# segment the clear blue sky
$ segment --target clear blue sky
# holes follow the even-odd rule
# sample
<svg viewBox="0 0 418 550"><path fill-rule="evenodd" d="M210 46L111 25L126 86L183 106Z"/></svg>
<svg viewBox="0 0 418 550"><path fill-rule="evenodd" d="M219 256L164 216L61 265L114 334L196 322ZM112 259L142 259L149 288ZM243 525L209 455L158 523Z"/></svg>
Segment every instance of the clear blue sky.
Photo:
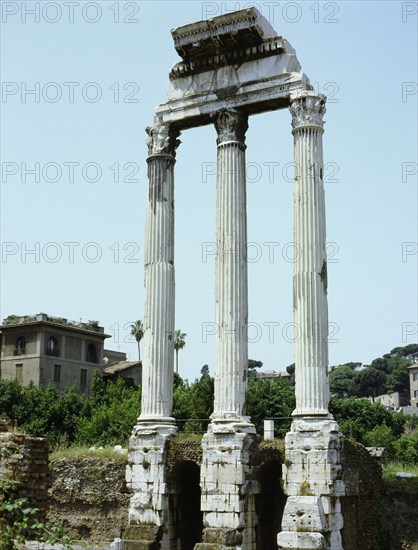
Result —
<svg viewBox="0 0 418 550"><path fill-rule="evenodd" d="M2 139L1 236L3 244L1 270L1 316L42 312L77 320L98 320L114 338L105 345L136 357L136 343L129 341L128 324L144 315L143 246L147 194L145 126L152 122L155 106L164 101L169 69L178 61L169 29L250 5L242 2L74 2L69 6L59 2L3 2L1 73L3 82L1 135ZM304 71L330 99L325 117L324 154L327 165L327 238L329 245L329 316L333 331L329 364L357 361L366 363L396 346L416 342L417 304L417 5L413 2L308 2L254 2L296 50ZM292 324L292 176L293 144L289 112L281 111L252 117L247 135L249 268L250 358L263 360L265 369L283 370L293 361ZM205 362L214 373L214 338L204 334L206 324L214 321L214 257L209 254L215 233L215 184L216 136L213 126L184 132L176 164L176 327L187 333L187 343L180 355L180 373L192 380ZM22 168L39 170L39 177L29 172L24 179Z"/></svg>

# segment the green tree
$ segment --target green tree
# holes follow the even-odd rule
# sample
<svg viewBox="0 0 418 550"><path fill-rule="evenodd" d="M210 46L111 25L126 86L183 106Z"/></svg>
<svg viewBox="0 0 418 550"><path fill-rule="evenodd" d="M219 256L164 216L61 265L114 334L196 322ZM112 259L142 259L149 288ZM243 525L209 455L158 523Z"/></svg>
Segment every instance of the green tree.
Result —
<svg viewBox="0 0 418 550"><path fill-rule="evenodd" d="M106 384L101 373L99 369L95 369L93 372L91 385L90 392L90 404L92 407L96 407L104 402L106 397Z"/></svg>
<svg viewBox="0 0 418 550"><path fill-rule="evenodd" d="M214 399L214 380L211 376L206 376L196 381L191 385L192 397L192 408L196 418L207 419L213 413Z"/></svg>
<svg viewBox="0 0 418 550"><path fill-rule="evenodd" d="M23 408L23 392L24 390L20 382L16 379L10 380L0 379L0 417L3 417L9 420L14 424L18 424L21 419L18 412L21 407Z"/></svg>
<svg viewBox="0 0 418 550"><path fill-rule="evenodd" d="M406 346L402 347L397 347L391 350L390 354L387 354L391 357L396 356L405 358L411 361L414 361L418 359L418 344L416 343L414 344L410 344Z"/></svg>
<svg viewBox="0 0 418 550"><path fill-rule="evenodd" d="M371 365L367 366L367 368L373 368L378 370L386 374L390 373L390 366L388 362L388 359L384 357L381 357L374 359L371 364Z"/></svg>
<svg viewBox="0 0 418 550"><path fill-rule="evenodd" d="M33 436L48 437L51 449L62 443L70 444L74 439L76 422L80 416L88 414L89 406L88 401L85 396L79 393L76 387L69 388L60 394L52 384L45 386L36 386L32 383L23 388L16 380L0 380L0 415L8 419L20 429Z"/></svg>
<svg viewBox="0 0 418 550"><path fill-rule="evenodd" d="M86 396L80 393L76 386L73 386L61 393L58 400L58 405L56 413L55 422L56 444L67 441L70 443L74 441L75 437L77 421L81 417L88 415L90 412L90 405Z"/></svg>
<svg viewBox="0 0 418 550"><path fill-rule="evenodd" d="M355 369L357 364L358 363L351 363L343 365L334 367L329 376L330 392L339 396L344 397L348 397L353 395L354 381L358 373Z"/></svg>
<svg viewBox="0 0 418 550"><path fill-rule="evenodd" d="M394 458L401 463L404 467L416 464L418 461L418 451L413 437L409 436L402 436L393 443L394 451Z"/></svg>
<svg viewBox="0 0 418 550"><path fill-rule="evenodd" d="M144 335L144 329L142 320L137 320L132 324L130 326L131 330L130 332L132 336L134 336L137 342L138 348L138 361L140 361L141 360L140 355L140 343Z"/></svg>
<svg viewBox="0 0 418 550"><path fill-rule="evenodd" d="M258 360L249 359L248 362L248 379L253 379L257 377L257 374L256 369L258 369L262 367L263 366L263 362Z"/></svg>
<svg viewBox="0 0 418 550"><path fill-rule="evenodd" d="M176 354L176 369L175 371L178 375L178 354L179 350L183 349L186 345L185 338L187 334L180 331L181 330L177 330L175 331L174 340L174 347Z"/></svg>
<svg viewBox="0 0 418 550"><path fill-rule="evenodd" d="M24 389L23 410L19 411L19 415L20 419L19 424L25 432L35 436L47 436L52 449L60 444L68 444L73 442L75 434L77 421L80 416L84 416L88 410L88 402L85 396L79 393L76 387L74 386L60 393L56 389L52 384L38 387L31 384Z"/></svg>
<svg viewBox="0 0 418 550"><path fill-rule="evenodd" d="M392 429L383 422L383 424L377 425L370 431L366 433L363 437L363 442L365 446L372 447L385 447L385 459L392 459L394 452L393 445L395 441L395 437Z"/></svg>
<svg viewBox="0 0 418 550"><path fill-rule="evenodd" d="M373 430L374 427L385 423L392 431L395 438L398 438L403 432L405 421L405 417L401 414L389 412L383 405L376 403L371 403L368 399L354 397L348 398L339 398L333 395L330 400L330 411L335 417L343 434L363 443L365 434Z"/></svg>
<svg viewBox="0 0 418 550"><path fill-rule="evenodd" d="M373 360L369 368L373 368L382 372L386 377L382 393L390 393L397 392L409 394L409 375L408 368L418 357L418 344L411 344L407 346L394 348L391 352Z"/></svg>
<svg viewBox="0 0 418 550"><path fill-rule="evenodd" d="M290 417L295 405L295 398L294 393L286 379L278 377L271 379L259 379L249 380L247 391L247 400L246 405L247 411L256 427L258 432L262 433L264 419L268 418L277 417L283 418L276 431L278 436L283 436L288 430L290 426Z"/></svg>
<svg viewBox="0 0 418 550"><path fill-rule="evenodd" d="M417 429L418 427L418 415L408 415L406 419L406 428L411 432ZM417 437L417 442L418 440L418 431L413 434Z"/></svg>
<svg viewBox="0 0 418 550"><path fill-rule="evenodd" d="M183 380L177 373L174 373L173 402L173 407L172 414L175 418L180 419L184 419L191 418L193 413L192 406L192 392L189 384L187 380Z"/></svg>
<svg viewBox="0 0 418 550"><path fill-rule="evenodd" d="M90 416L84 415L80 417L77 422L75 439L78 444L87 445L116 445L114 444L126 445L136 420L140 413L141 395L141 389L135 387L123 378L119 377L113 382L109 382L106 387L106 392L103 401L92 408Z"/></svg>
<svg viewBox="0 0 418 550"><path fill-rule="evenodd" d="M381 370L371 366L361 371L359 371L353 380L353 393L359 397L372 397L373 399L378 396L385 393L385 386L387 375Z"/></svg>
<svg viewBox="0 0 418 550"><path fill-rule="evenodd" d="M210 375L209 371L209 367L206 363L201 369L201 380L205 377Z"/></svg>
<svg viewBox="0 0 418 550"><path fill-rule="evenodd" d="M195 427L199 425L202 426L197 419L208 419L213 412L214 390L214 379L208 375L204 375L199 379L197 379L190 385L187 380L183 380L176 372L174 375L175 381L173 395L173 416L178 419L190 419L186 424L181 423L178 429L192 431L196 429L201 432L201 429Z"/></svg>
<svg viewBox="0 0 418 550"><path fill-rule="evenodd" d="M385 389L387 393L399 392L402 393L409 393L409 375L408 368L412 362L404 359L398 359L397 365L392 366L390 371L387 376L386 380Z"/></svg>
<svg viewBox="0 0 418 550"><path fill-rule="evenodd" d="M295 382L295 363L292 363L286 367L286 371L290 376L290 382L293 386Z"/></svg>

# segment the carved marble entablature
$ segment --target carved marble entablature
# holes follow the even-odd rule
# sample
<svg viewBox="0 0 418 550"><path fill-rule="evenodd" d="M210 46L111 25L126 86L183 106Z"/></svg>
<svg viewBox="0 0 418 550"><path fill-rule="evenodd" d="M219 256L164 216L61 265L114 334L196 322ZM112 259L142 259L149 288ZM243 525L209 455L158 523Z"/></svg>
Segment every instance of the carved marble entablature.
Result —
<svg viewBox="0 0 418 550"><path fill-rule="evenodd" d="M215 52L207 51L195 59L190 59L177 63L172 69L169 76L171 80L216 69L228 65L239 65L267 57L284 55L295 56L294 50L286 40L279 36L275 36L253 46L241 46L235 43L234 47L221 49ZM294 68L298 68L296 63Z"/></svg>
<svg viewBox="0 0 418 550"><path fill-rule="evenodd" d="M218 145L228 141L237 141L243 143L245 142L245 134L248 128L248 116L240 113L234 109L226 110L228 109L223 109L218 114L215 120L215 127L218 134L217 143Z"/></svg>
<svg viewBox="0 0 418 550"><path fill-rule="evenodd" d="M293 130L303 127L310 126L316 126L322 129L324 124L323 117L326 111L325 105L326 97L322 94L318 94L311 91L306 91L297 96L292 100L289 108L292 116L292 124Z"/></svg>
<svg viewBox="0 0 418 550"><path fill-rule="evenodd" d="M215 54L221 51L239 48L251 47L259 44L264 40L276 36L276 32L268 21L256 8L251 7L205 20L185 25L172 30L172 34L176 51L182 57L183 61L195 60L203 54Z"/></svg>
<svg viewBox="0 0 418 550"><path fill-rule="evenodd" d="M313 89L307 76L301 72L301 67L294 49L285 38L279 35L263 15L255 8L248 8L177 28L172 30L175 48L182 59L171 70L167 90L167 101L158 106L156 112L157 117L162 123L171 124L181 130L213 123L213 118L223 109L236 109L249 115L281 109L289 107L291 95Z"/></svg>
<svg viewBox="0 0 418 550"><path fill-rule="evenodd" d="M148 152L149 156L161 154L166 154L175 157L177 147L178 147L181 142L178 138L180 134L179 130L174 130L170 125L161 123L159 120L154 125L145 127L145 129L149 137L146 141L148 148Z"/></svg>

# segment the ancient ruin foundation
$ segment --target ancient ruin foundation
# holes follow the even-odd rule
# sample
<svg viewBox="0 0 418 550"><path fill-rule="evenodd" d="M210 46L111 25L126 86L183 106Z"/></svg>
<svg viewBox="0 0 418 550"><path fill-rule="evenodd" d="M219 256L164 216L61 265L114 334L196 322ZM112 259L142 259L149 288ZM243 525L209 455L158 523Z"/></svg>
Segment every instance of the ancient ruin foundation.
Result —
<svg viewBox="0 0 418 550"><path fill-rule="evenodd" d="M307 76L303 74L294 49L271 26L254 7L178 28L172 31L175 47L182 60L171 69L167 101L157 107L153 124L147 128L149 193L145 241L145 279L146 291L142 410L131 439L127 481L132 493L129 514L129 525L125 533L126 549L178 548L173 537L173 506L181 501L181 480L185 475L196 480L199 472L187 464L171 478L167 460L169 444L176 430L171 413L172 401L174 342L174 166L180 133L192 127L214 124L217 136L216 273L215 293L217 333L216 350L215 403L208 430L203 439L200 475L200 497L196 488L188 498L201 508L194 521L197 533L181 543L180 547L207 550L231 548L246 549L276 547L276 534L279 548L341 550L343 521L340 498L345 492L341 463L342 436L328 409L329 392L327 375L328 355L327 271L322 139L326 97L314 91ZM254 427L244 410L247 375L247 245L245 140L252 114L290 109L295 158L294 241L301 254L294 267L294 321L300 333L296 343L296 405L292 427L286 438L286 458L283 470L284 491L288 495L281 525L263 527L262 493L267 491L266 479L278 479L281 469L266 471L259 481L255 477L253 456L257 448L257 438ZM260 538L262 530L273 533L273 542Z"/></svg>

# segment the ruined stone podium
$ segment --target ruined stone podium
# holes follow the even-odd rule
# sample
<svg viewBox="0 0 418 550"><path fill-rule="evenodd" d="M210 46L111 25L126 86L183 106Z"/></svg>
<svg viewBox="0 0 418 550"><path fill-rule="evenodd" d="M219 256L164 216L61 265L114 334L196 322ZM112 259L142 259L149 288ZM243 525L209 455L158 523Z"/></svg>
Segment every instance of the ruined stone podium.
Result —
<svg viewBox="0 0 418 550"><path fill-rule="evenodd" d="M294 50L253 7L172 30L175 48L182 59L170 71L167 101L157 107L153 124L147 128L149 195L145 239L145 295L142 411L131 437L127 481L132 494L125 540L125 550L179 548L172 534L167 449L176 428L171 416L173 379L175 294L174 267L174 167L180 132L197 126L213 124L217 135L216 271L215 300L217 330L216 351L215 402L210 424L202 442L203 452L200 476L203 534L195 549L255 549L256 516L251 504L260 487L252 477L251 454L257 440L254 426L245 414L245 396L247 381L247 326L248 322L246 184L245 140L250 115L283 109L290 109L295 152L294 245L302 252L294 267L294 318L301 336L296 343L296 407L291 431L287 435L284 487L288 496L278 541L279 548L341 550L342 517L339 498L344 491L340 463L341 437L336 423L328 411L328 349L327 278L322 137L326 97L313 90L309 80L302 72Z"/></svg>

